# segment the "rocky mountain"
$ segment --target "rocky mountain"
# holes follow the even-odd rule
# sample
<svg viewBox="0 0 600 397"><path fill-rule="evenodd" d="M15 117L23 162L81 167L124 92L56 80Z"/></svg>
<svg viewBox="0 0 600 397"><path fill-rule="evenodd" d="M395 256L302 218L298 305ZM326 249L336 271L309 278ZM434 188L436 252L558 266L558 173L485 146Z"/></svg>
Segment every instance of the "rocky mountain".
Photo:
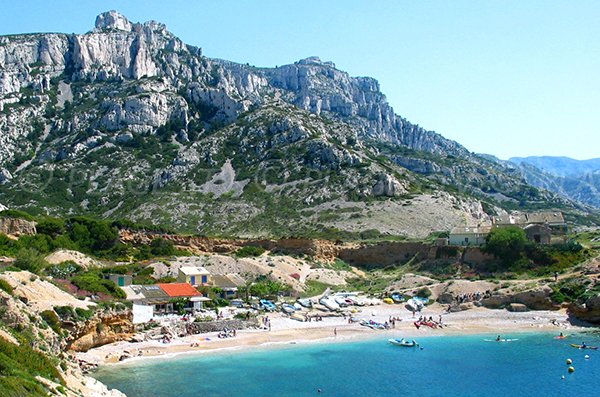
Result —
<svg viewBox="0 0 600 397"><path fill-rule="evenodd" d="M380 233L423 237L435 230L447 230L455 225L487 222L490 214L517 208L560 208L579 217L584 207L527 184L515 168L471 153L457 143L411 123L396 114L372 77L353 77L315 56L277 68L258 68L203 56L201 49L183 43L158 22L132 23L114 10L97 16L94 30L84 34L26 34L0 37L0 204L48 214L85 214L167 225L186 232L246 236L309 235L326 232L331 237L349 233L355 236L376 236Z"/></svg>
<svg viewBox="0 0 600 397"><path fill-rule="evenodd" d="M570 199L589 205L600 208L600 159L580 160L576 160L565 157L544 156L540 157L512 158L508 161L517 164L528 183L540 188L555 192Z"/></svg>

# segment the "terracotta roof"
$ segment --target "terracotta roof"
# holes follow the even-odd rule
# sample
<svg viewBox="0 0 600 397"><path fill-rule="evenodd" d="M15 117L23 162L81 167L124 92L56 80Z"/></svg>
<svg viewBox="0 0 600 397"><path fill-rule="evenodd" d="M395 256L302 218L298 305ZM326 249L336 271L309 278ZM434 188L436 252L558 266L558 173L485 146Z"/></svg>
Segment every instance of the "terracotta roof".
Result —
<svg viewBox="0 0 600 397"><path fill-rule="evenodd" d="M191 285L187 283L172 283L168 284L157 284L169 297L185 297L202 296L202 294L198 291Z"/></svg>

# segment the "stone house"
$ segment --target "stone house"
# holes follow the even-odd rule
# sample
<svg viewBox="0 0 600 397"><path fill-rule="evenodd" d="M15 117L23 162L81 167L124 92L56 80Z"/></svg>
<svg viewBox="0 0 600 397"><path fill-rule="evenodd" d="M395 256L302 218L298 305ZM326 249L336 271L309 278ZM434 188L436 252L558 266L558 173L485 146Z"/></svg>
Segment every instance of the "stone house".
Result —
<svg viewBox="0 0 600 397"><path fill-rule="evenodd" d="M449 245L460 246L477 246L482 245L485 243L487 235L491 232L491 226L459 226L461 227L456 227L451 230L449 236Z"/></svg>

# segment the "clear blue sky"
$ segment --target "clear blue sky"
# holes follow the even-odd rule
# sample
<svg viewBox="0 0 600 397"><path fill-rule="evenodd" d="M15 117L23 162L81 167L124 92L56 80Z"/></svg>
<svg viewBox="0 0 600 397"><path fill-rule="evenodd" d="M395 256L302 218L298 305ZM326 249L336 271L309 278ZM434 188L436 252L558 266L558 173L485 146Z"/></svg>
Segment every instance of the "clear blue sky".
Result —
<svg viewBox="0 0 600 397"><path fill-rule="evenodd" d="M186 43L202 47L204 55L260 66L282 65L313 55L335 62L337 66L355 76L372 76L379 80L382 90L397 113L411 121L461 143L471 151L494 154L501 158L534 155L563 155L579 159L600 157L600 1L531 1L521 0L435 1L279 0L231 1L136 0L122 1L13 0L3 2L0 17L0 34L49 31L83 33L93 28L95 16L102 11L116 9L135 23L152 19L163 22Z"/></svg>

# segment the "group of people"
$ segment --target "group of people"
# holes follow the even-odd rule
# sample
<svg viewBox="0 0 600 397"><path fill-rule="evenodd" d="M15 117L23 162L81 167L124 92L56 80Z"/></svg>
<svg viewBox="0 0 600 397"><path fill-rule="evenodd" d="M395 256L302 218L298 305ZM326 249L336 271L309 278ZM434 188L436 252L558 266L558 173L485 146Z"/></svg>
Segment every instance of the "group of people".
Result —
<svg viewBox="0 0 600 397"><path fill-rule="evenodd" d="M432 316L427 317L423 315L421 315L418 319L418 320L413 323L418 330L422 324L430 327L433 328L442 328L444 325L442 319L442 315L439 315L438 319L439 320L435 321Z"/></svg>
<svg viewBox="0 0 600 397"><path fill-rule="evenodd" d="M235 337L237 336L236 331L235 329L229 329L226 327L217 335L220 339L224 338Z"/></svg>
<svg viewBox="0 0 600 397"><path fill-rule="evenodd" d="M457 303L462 303L478 301L482 299L491 295L491 293L489 290L484 293L482 293L478 291L475 293L468 293L460 294L454 297L454 301Z"/></svg>

